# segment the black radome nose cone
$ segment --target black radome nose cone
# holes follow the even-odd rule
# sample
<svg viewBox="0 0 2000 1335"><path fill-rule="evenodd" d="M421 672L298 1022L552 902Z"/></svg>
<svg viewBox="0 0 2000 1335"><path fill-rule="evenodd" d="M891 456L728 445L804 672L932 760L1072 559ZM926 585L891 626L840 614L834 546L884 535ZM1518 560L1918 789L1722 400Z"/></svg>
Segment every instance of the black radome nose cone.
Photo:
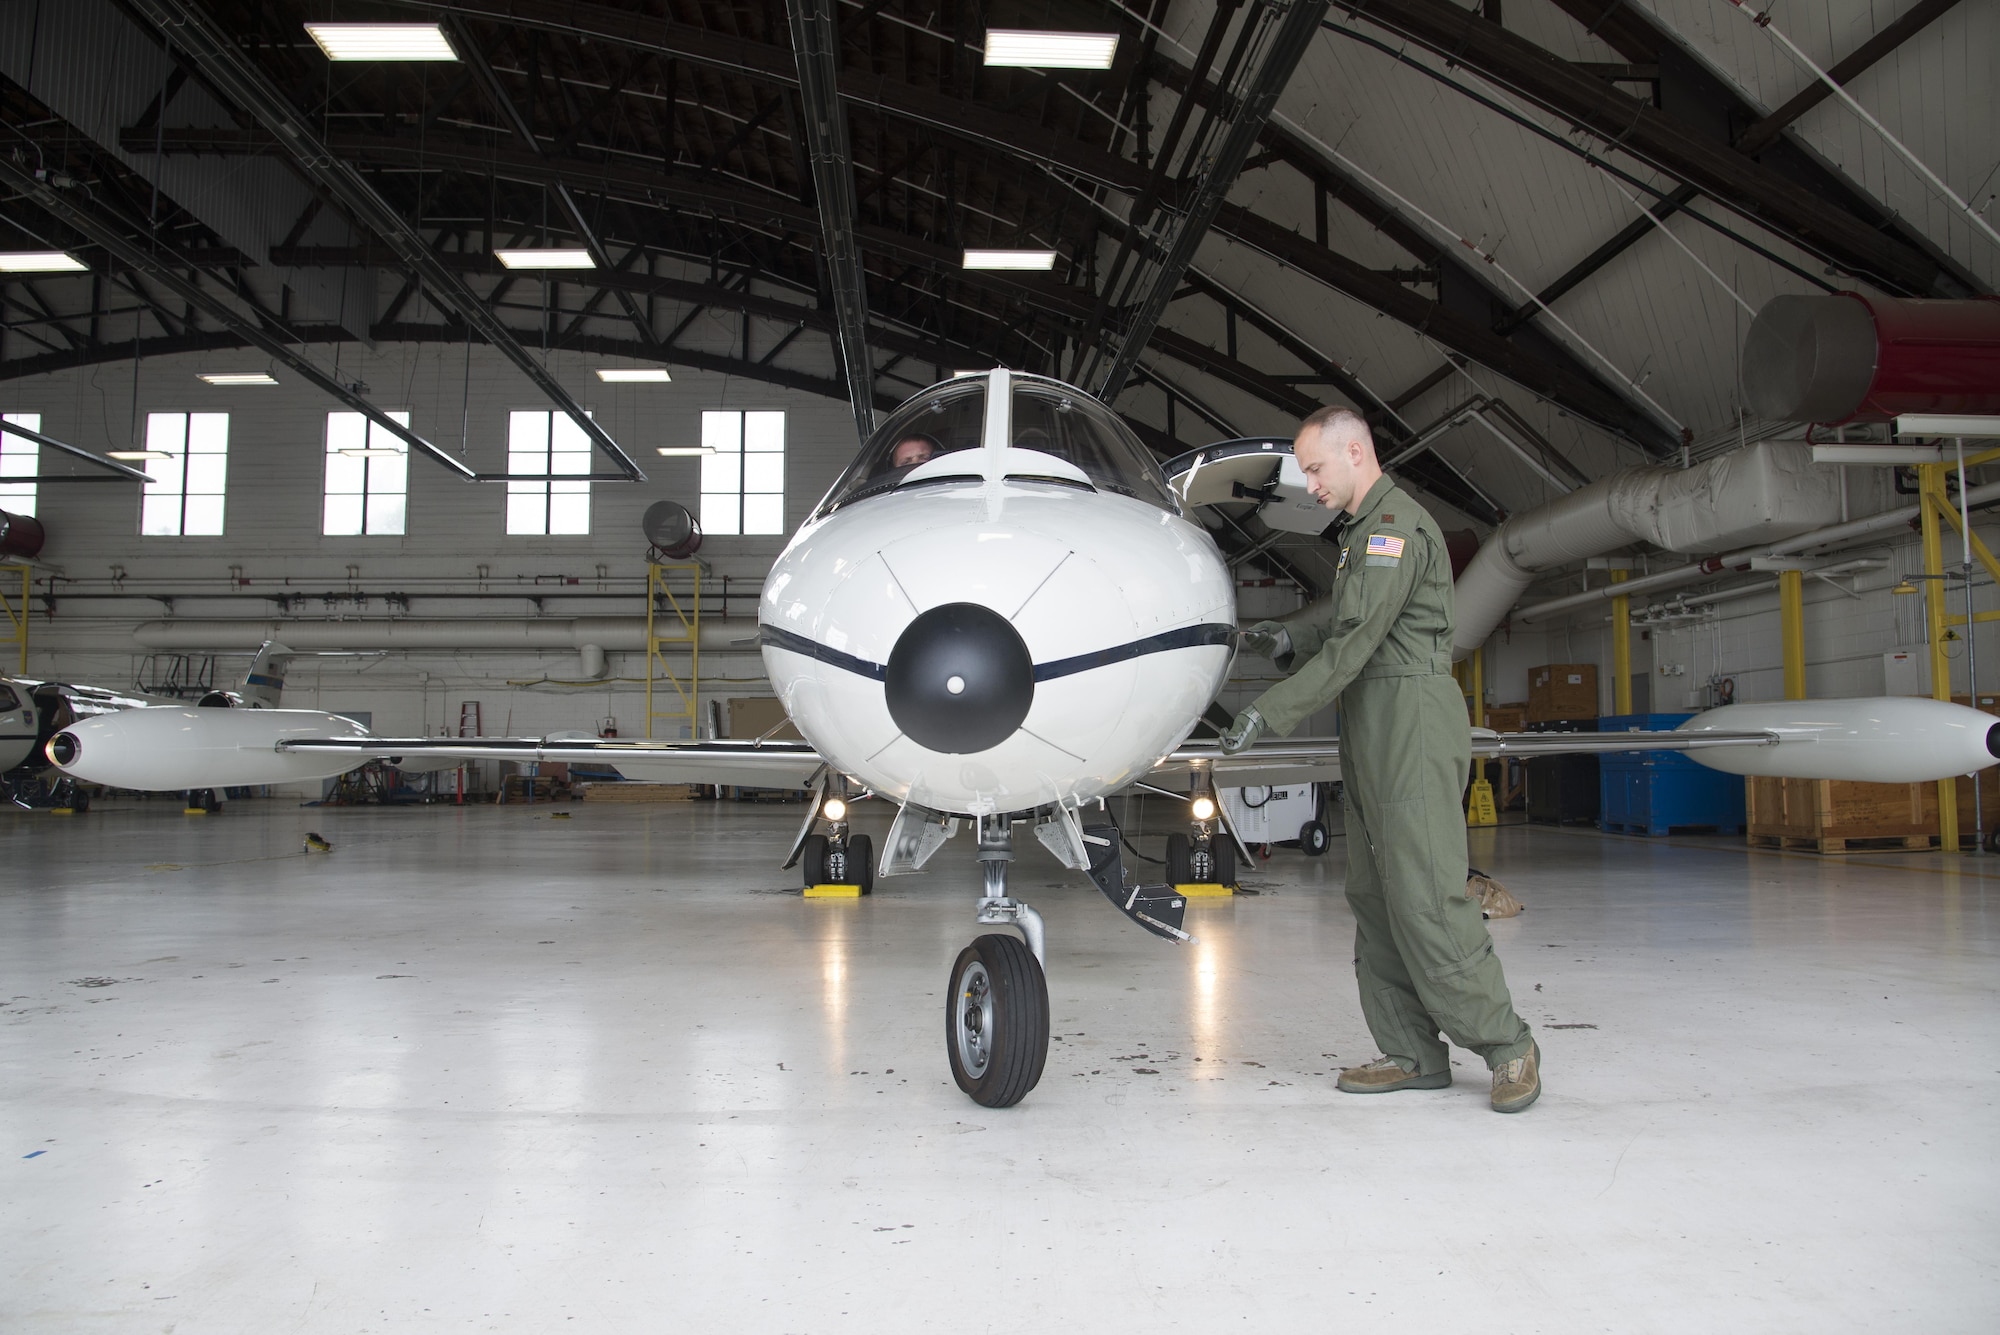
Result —
<svg viewBox="0 0 2000 1335"><path fill-rule="evenodd" d="M1034 695L1033 663L1026 644L1010 622L986 606L954 602L920 614L902 633L889 657L885 677L887 704L893 719L905 735L930 750L951 754L970 754L992 749L1013 734L1028 714Z"/></svg>

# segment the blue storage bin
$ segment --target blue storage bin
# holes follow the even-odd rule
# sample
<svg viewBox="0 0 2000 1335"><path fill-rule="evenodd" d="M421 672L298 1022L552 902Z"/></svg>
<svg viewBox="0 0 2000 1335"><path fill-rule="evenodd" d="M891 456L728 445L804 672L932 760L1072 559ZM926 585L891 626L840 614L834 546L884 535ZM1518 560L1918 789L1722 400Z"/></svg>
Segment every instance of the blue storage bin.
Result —
<svg viewBox="0 0 2000 1335"><path fill-rule="evenodd" d="M1742 777L1708 769L1680 751L1605 752L1600 761L1600 828L1612 832L1661 836L1675 829L1705 828L1721 833L1742 833L1746 824L1745 786ZM1599 734L1626 731L1669 731L1693 716L1687 713L1607 716L1599 720Z"/></svg>

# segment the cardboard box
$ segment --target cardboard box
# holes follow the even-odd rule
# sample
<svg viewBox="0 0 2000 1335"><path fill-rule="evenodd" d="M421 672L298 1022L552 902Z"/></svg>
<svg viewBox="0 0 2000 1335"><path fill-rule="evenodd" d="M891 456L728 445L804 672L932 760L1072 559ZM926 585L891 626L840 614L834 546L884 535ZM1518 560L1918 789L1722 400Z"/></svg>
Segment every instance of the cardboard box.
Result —
<svg viewBox="0 0 2000 1335"><path fill-rule="evenodd" d="M1599 716L1597 669L1593 664L1552 664L1529 669L1529 693L1526 718L1528 722L1545 722L1576 719L1593 719Z"/></svg>
<svg viewBox="0 0 2000 1335"><path fill-rule="evenodd" d="M727 699L727 734L730 739L754 740L769 734L771 740L800 741L802 736L791 722L779 701L769 697L740 697Z"/></svg>

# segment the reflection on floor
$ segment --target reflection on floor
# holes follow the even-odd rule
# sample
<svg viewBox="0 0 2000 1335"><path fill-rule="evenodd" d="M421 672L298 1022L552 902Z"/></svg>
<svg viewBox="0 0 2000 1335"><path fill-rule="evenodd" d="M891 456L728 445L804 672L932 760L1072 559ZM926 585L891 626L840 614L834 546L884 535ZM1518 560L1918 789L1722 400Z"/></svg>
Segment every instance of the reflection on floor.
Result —
<svg viewBox="0 0 2000 1335"><path fill-rule="evenodd" d="M1474 855L1530 906L1492 929L1520 1005L1544 1046L1548 1094L1520 1118L1487 1112L1485 1071L1464 1058L1448 1091L1357 1099L1333 1091L1334 1068L1374 1056L1353 994L1339 842L1317 862L1283 848L1246 878L1258 895L1195 905L1186 949L1143 936L1027 840L1015 885L1048 916L1056 1042L1042 1086L1017 1110L990 1112L962 1099L945 1070L940 992L978 884L967 838L865 901L804 901L776 863L799 809L702 804L632 807L305 811L266 801L197 820L154 806L73 818L0 815L0 1233L0 1327L12 1332L484 1329L617 1331L1194 1330L1466 1325L1493 1330L1992 1330L2000 1164L1992 1148L2000 1083L2000 859L1753 854L1732 841L1622 839L1538 828L1475 832ZM304 830L326 833L333 852L301 856Z"/></svg>

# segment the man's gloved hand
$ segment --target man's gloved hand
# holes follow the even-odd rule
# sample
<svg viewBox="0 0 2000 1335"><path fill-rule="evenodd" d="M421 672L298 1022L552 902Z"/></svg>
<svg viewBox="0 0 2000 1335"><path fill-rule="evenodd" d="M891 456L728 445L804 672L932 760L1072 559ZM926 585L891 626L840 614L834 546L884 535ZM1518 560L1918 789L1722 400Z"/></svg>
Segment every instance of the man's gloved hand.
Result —
<svg viewBox="0 0 2000 1335"><path fill-rule="evenodd" d="M1275 621L1261 621L1241 633L1242 647L1247 651L1274 660L1292 653L1292 644L1287 628Z"/></svg>
<svg viewBox="0 0 2000 1335"><path fill-rule="evenodd" d="M1247 707L1236 716L1231 725L1221 736L1220 745L1224 754L1235 754L1249 747L1266 731L1267 723L1260 713L1253 707Z"/></svg>

